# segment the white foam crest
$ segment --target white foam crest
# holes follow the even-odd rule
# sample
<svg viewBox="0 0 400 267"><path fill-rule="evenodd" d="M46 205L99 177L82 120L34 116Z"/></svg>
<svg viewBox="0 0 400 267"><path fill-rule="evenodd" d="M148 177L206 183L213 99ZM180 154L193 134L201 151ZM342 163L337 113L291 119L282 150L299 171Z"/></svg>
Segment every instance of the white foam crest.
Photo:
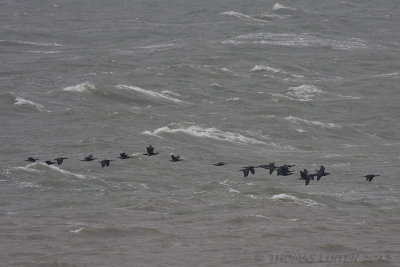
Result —
<svg viewBox="0 0 400 267"><path fill-rule="evenodd" d="M308 33L295 34L289 33L252 33L248 34L242 35L223 41L223 44L253 44L276 45L283 46L306 47L316 47L320 46L325 47L329 47L333 49L342 50L363 49L373 46L368 44L364 41L360 39L356 38L345 40L333 40L331 39L318 37Z"/></svg>
<svg viewBox="0 0 400 267"><path fill-rule="evenodd" d="M290 87L286 92L282 93L269 93L272 95L276 97L280 97L289 99L290 100L299 101L303 102L312 101L313 97L318 96L322 93L322 90L321 90L317 87L313 85L309 85L303 84L303 85L295 87Z"/></svg>
<svg viewBox="0 0 400 267"><path fill-rule="evenodd" d="M303 85L295 87L290 87L287 93L286 94L290 96L296 97L298 100L303 101L308 101L312 100L312 97L320 95L323 92L315 86L313 85L309 85L303 84Z"/></svg>
<svg viewBox="0 0 400 267"><path fill-rule="evenodd" d="M204 128L195 125L189 126L184 128L180 128L172 129L167 126L163 127L157 129L152 132L148 130L142 133L155 136L160 137L161 134L172 134L183 133L192 136L203 138L208 138L220 141L226 141L234 143L243 144L265 144L264 142L251 138L242 135L238 133L229 132L225 132L217 129L213 127L211 128Z"/></svg>
<svg viewBox="0 0 400 267"><path fill-rule="evenodd" d="M313 200L309 199L301 199L291 195L282 193L282 194L273 195L270 199L274 200L297 203L297 204L309 206L315 206L319 204L319 203Z"/></svg>
<svg viewBox="0 0 400 267"><path fill-rule="evenodd" d="M285 10L290 10L294 11L297 9L289 7L283 5L279 3L275 3L272 8L274 11L275 9L275 11L284 9Z"/></svg>
<svg viewBox="0 0 400 267"><path fill-rule="evenodd" d="M81 93L91 91L96 89L95 85L89 82L83 82L85 83L76 84L78 85L63 88L64 91L73 92L77 92Z"/></svg>
<svg viewBox="0 0 400 267"><path fill-rule="evenodd" d="M18 96L16 96L15 99L15 105L29 105L34 107L41 112L45 111L47 112L51 112L50 110L44 109L46 108L42 105L29 100L23 98Z"/></svg>
<svg viewBox="0 0 400 267"><path fill-rule="evenodd" d="M141 47L138 48L145 49L160 50L164 50L174 46L176 45L172 43L168 43L166 44L162 44L152 45Z"/></svg>
<svg viewBox="0 0 400 267"><path fill-rule="evenodd" d="M239 193L241 192L237 190L232 188L229 188L229 193Z"/></svg>
<svg viewBox="0 0 400 267"><path fill-rule="evenodd" d="M79 179L86 179L87 177L88 176L76 173L62 169L56 166L44 164L45 163L38 163L41 164L44 166L46 166L53 170L63 174L64 175L69 176L73 176Z"/></svg>
<svg viewBox="0 0 400 267"><path fill-rule="evenodd" d="M21 170L29 172L42 173L43 173L43 171L39 169L35 168L38 167L43 168L47 168L57 172L61 173L66 176L73 176L80 179L85 179L88 177L86 176L81 174L73 173L73 172L62 169L56 166L50 165L40 162L37 162L29 164L27 166L23 167L16 167L12 169L17 170Z"/></svg>
<svg viewBox="0 0 400 267"><path fill-rule="evenodd" d="M41 51L32 50L28 51L25 51L29 53L45 54L54 54L62 52L60 51Z"/></svg>
<svg viewBox="0 0 400 267"><path fill-rule="evenodd" d="M18 185L18 187L23 188L40 188L41 186L34 182L19 182Z"/></svg>
<svg viewBox="0 0 400 267"><path fill-rule="evenodd" d="M84 228L86 227L81 227L79 228L78 228L74 230L71 230L68 232L76 234L81 232L86 229Z"/></svg>
<svg viewBox="0 0 400 267"><path fill-rule="evenodd" d="M318 126L322 128L340 128L340 126L333 123L325 123L317 121L313 121L300 118L292 116L287 116L289 117L285 117L284 119L294 123L301 123L312 126Z"/></svg>
<svg viewBox="0 0 400 267"><path fill-rule="evenodd" d="M172 101L177 103L184 102L178 99L169 96L164 93L161 93L149 90L146 90L142 88L133 86L123 85L117 85L116 88L121 89L126 89L133 90L139 93L149 96L153 97L167 100ZM171 94L170 92L169 94Z"/></svg>
<svg viewBox="0 0 400 267"><path fill-rule="evenodd" d="M395 72L391 73L387 73L376 75L374 76L379 78L380 77L387 78L385 77L392 78L400 78L400 73L398 72Z"/></svg>
<svg viewBox="0 0 400 267"><path fill-rule="evenodd" d="M234 16L234 17L247 19L255 21L257 21L265 23L267 21L259 19L253 17L249 15L246 15L239 12L233 11L226 11L228 12L223 12L219 14L221 15Z"/></svg>
<svg viewBox="0 0 400 267"><path fill-rule="evenodd" d="M39 46L54 46L59 47L64 46L64 45L56 43L51 43L33 42L28 41L8 40L0 40L0 44L2 42L6 43L10 43L26 45Z"/></svg>
<svg viewBox="0 0 400 267"><path fill-rule="evenodd" d="M252 72L267 71L275 73L281 73L279 72L286 73L282 71L282 70L274 68L267 66L259 65L257 65L253 67L250 71Z"/></svg>
<svg viewBox="0 0 400 267"><path fill-rule="evenodd" d="M238 101L241 99L239 97L235 97L233 98L229 98L224 101L228 102L233 102Z"/></svg>

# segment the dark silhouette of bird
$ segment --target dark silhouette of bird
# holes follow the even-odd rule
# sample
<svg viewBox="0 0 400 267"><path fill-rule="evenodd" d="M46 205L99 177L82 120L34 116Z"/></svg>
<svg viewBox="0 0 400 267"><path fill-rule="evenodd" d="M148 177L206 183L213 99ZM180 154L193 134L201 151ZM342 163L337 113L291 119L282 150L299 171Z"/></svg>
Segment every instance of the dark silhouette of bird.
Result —
<svg viewBox="0 0 400 267"><path fill-rule="evenodd" d="M111 161L114 161L112 160L104 159L106 160L102 160L98 163L101 163L102 168L106 166L109 166Z"/></svg>
<svg viewBox="0 0 400 267"><path fill-rule="evenodd" d="M250 171L253 174L255 174L255 167L253 166L248 166L244 167L238 171L242 171L244 175L244 177L247 177Z"/></svg>
<svg viewBox="0 0 400 267"><path fill-rule="evenodd" d="M219 162L217 163L211 164L217 166L222 166L228 164L224 162Z"/></svg>
<svg viewBox="0 0 400 267"><path fill-rule="evenodd" d="M322 176L326 176L330 174L330 173L325 172L325 167L321 165L319 170L316 170L316 172L315 176L317 176L317 181L319 181L320 180Z"/></svg>
<svg viewBox="0 0 400 267"><path fill-rule="evenodd" d="M305 180L305 184L306 186L309 185L311 179L312 180L313 180L315 175L317 174L309 174L307 170L305 168L302 172L301 170L300 173L301 177L298 179L303 180Z"/></svg>
<svg viewBox="0 0 400 267"><path fill-rule="evenodd" d="M35 162L40 159L32 157L28 157L26 161L25 159L24 161L31 162Z"/></svg>
<svg viewBox="0 0 400 267"><path fill-rule="evenodd" d="M150 156L158 154L158 152L154 152L154 147L152 145L148 145L150 146L146 147L147 153L146 153L142 155L146 155Z"/></svg>
<svg viewBox="0 0 400 267"><path fill-rule="evenodd" d="M51 165L57 163L49 160L48 160L44 162L48 165Z"/></svg>
<svg viewBox="0 0 400 267"><path fill-rule="evenodd" d="M170 155L171 157L171 161L174 162L181 161L182 159L181 160L180 155L176 155L172 154Z"/></svg>
<svg viewBox="0 0 400 267"><path fill-rule="evenodd" d="M131 157L129 156L124 152L119 154L121 155L117 158L123 159L127 159Z"/></svg>
<svg viewBox="0 0 400 267"><path fill-rule="evenodd" d="M257 166L257 168L261 168L268 169L269 171L270 176L276 168L277 168L274 163L275 162L273 162L268 164L262 165Z"/></svg>
<svg viewBox="0 0 400 267"><path fill-rule="evenodd" d="M57 163L57 165L61 165L62 164L64 159L69 159L64 157L63 157L59 157L55 159L54 159Z"/></svg>
<svg viewBox="0 0 400 267"><path fill-rule="evenodd" d="M287 176L293 174L293 172L289 169L295 165L284 165L282 166L281 166L276 169L277 171L277 175L280 176L280 175L283 176Z"/></svg>
<svg viewBox="0 0 400 267"><path fill-rule="evenodd" d="M92 154L91 154L87 156L81 161L92 161L98 158L94 158Z"/></svg>
<svg viewBox="0 0 400 267"><path fill-rule="evenodd" d="M377 174L376 175L372 174L367 174L369 175L362 176L366 178L366 182L367 181L371 182L374 177L381 176Z"/></svg>

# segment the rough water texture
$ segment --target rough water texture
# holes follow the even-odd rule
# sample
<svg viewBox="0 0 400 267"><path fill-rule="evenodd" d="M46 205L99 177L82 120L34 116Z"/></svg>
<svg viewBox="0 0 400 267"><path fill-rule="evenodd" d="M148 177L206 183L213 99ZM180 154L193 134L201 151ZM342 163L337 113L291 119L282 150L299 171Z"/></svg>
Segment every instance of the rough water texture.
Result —
<svg viewBox="0 0 400 267"><path fill-rule="evenodd" d="M249 266L259 265L290 266L306 263L317 266L363 266L367 264L383 266L400 266L399 154L400 150L399 98L400 65L399 2L395 0L381 1L209 1L75 1L10 1L0 0L0 260L0 266ZM259 169L245 179L239 170L244 166L270 163L295 165L293 175L284 177ZM301 169L313 171L323 164L330 175L306 185L299 178ZM43 163L60 156L68 157L60 167ZM159 154L151 157L143 155L150 143ZM109 167L101 168L98 160L113 159ZM92 162L80 161L91 153L99 159ZM170 153L181 156L182 162L170 162ZM381 174L369 183L363 178L367 174ZM33 164L23 161L30 156L41 159ZM116 158L124 151L132 158L124 160ZM221 161L229 164L218 167L211 164Z"/></svg>

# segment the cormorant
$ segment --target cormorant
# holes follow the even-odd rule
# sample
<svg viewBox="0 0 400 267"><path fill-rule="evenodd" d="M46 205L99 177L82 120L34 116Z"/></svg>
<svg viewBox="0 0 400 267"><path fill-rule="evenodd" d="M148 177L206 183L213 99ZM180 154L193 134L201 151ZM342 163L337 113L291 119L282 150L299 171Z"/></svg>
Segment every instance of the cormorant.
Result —
<svg viewBox="0 0 400 267"><path fill-rule="evenodd" d="M177 156L173 154L169 155L171 156L171 161L174 162L180 161L183 159L180 159L180 155L177 155Z"/></svg>
<svg viewBox="0 0 400 267"><path fill-rule="evenodd" d="M51 165L57 163L49 160L48 160L44 162L48 165Z"/></svg>
<svg viewBox="0 0 400 267"><path fill-rule="evenodd" d="M255 174L255 167L253 166L248 166L244 167L238 171L242 171L244 175L244 177L247 177L250 171L253 174Z"/></svg>
<svg viewBox="0 0 400 267"><path fill-rule="evenodd" d="M121 155L117 158L123 159L127 159L131 157L129 156L124 152L119 154Z"/></svg>
<svg viewBox="0 0 400 267"><path fill-rule="evenodd" d="M24 160L30 162L34 162L38 160L39 160L39 159L32 157L28 157L27 160Z"/></svg>
<svg viewBox="0 0 400 267"><path fill-rule="evenodd" d="M64 157L63 157L59 157L55 159L54 159L57 163L57 165L61 165L62 164L64 159L69 159Z"/></svg>
<svg viewBox="0 0 400 267"><path fill-rule="evenodd" d="M319 181L320 180L322 176L326 176L330 174L331 173L326 173L325 171L325 167L321 165L319 170L315 170L318 172L315 174L317 177L317 181Z"/></svg>
<svg viewBox="0 0 400 267"><path fill-rule="evenodd" d="M374 177L379 176L381 175L376 174L378 175L369 174L367 175L363 176L367 179L365 180L371 182Z"/></svg>
<svg viewBox="0 0 400 267"><path fill-rule="evenodd" d="M263 165L260 165L256 167L259 168L269 169L269 174L271 175L276 168L277 168L274 163L274 162L272 163L267 164Z"/></svg>
<svg viewBox="0 0 400 267"><path fill-rule="evenodd" d="M91 154L87 156L81 161L92 161L98 158L94 158L92 154Z"/></svg>
<svg viewBox="0 0 400 267"><path fill-rule="evenodd" d="M158 152L154 152L154 147L152 145L148 145L150 146L146 147L147 153L146 153L142 155L146 155L150 156L158 154Z"/></svg>
<svg viewBox="0 0 400 267"><path fill-rule="evenodd" d="M99 162L100 163L101 163L102 168L106 166L109 166L111 161L112 161L114 160L110 160L106 159Z"/></svg>
<svg viewBox="0 0 400 267"><path fill-rule="evenodd" d="M222 166L228 164L224 162L217 162L219 163L215 163L212 165L218 166Z"/></svg>

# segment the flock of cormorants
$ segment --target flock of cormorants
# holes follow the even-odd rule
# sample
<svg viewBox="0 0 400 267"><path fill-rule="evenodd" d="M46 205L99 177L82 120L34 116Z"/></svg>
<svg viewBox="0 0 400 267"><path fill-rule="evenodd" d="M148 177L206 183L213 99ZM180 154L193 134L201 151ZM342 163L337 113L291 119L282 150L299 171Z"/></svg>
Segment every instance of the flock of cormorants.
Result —
<svg viewBox="0 0 400 267"><path fill-rule="evenodd" d="M268 164L256 166L246 166L239 170L239 171L243 172L244 177L248 177L249 173L255 174L255 168L261 168L269 170L270 176L275 170L278 176L288 176L293 174L293 171L289 169L296 165L287 165L287 164L277 167L274 162ZM309 173L306 168L302 171L300 171L300 180L304 180L306 186L316 177L318 182L323 176L326 176L331 173L325 172L325 167L321 165L319 170L315 170L315 173ZM49 165L55 164L61 165L66 158L67 157L59 157L53 160L55 161L47 160L44 162ZM147 152L142 155L152 156L158 154L158 152L154 152L154 147L150 145L146 148ZM98 162L103 169L106 165L108 167L113 160L105 159ZM91 154L83 158L81 161L85 161L89 162L97 159ZM170 154L171 160L173 162L182 161L179 155ZM364 176L367 181L371 182L373 178L381 175L375 174L369 174ZM123 151L118 158L122 159L126 159L131 158ZM35 162L40 159L32 157L28 157L26 161L31 162ZM212 165L219 166L223 166L227 164L226 162L219 162Z"/></svg>

